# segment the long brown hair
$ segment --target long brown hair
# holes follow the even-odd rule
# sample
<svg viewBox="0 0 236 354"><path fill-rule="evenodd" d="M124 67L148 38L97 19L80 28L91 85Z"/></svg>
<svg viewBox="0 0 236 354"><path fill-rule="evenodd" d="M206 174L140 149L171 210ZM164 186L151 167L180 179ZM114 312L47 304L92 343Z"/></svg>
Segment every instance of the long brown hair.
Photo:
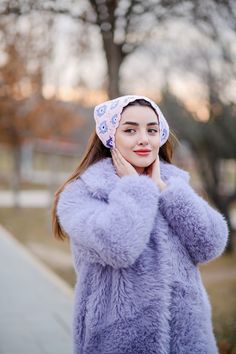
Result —
<svg viewBox="0 0 236 354"><path fill-rule="evenodd" d="M105 147L101 141L96 133L96 130L94 129L90 137L84 154L79 165L66 181L58 188L54 194L54 198L51 211L52 219L52 230L55 238L60 240L64 240L67 236L64 232L60 225L56 212L57 205L60 193L63 191L66 185L75 180L91 165L100 160L107 157L111 157L111 153L109 148ZM174 133L170 129L170 134L165 144L160 147L159 153L160 159L161 159L169 163L171 163L173 152L173 140L178 140ZM138 105L145 106L149 107L153 109L149 102L142 99L137 100L129 103L124 109L128 106Z"/></svg>

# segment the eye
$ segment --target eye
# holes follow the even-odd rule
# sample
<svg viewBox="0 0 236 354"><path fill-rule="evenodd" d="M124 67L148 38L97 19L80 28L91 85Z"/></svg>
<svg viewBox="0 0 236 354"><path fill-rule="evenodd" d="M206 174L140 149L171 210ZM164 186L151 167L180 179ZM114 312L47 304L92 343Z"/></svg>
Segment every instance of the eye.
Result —
<svg viewBox="0 0 236 354"><path fill-rule="evenodd" d="M136 131L133 129L128 129L123 132L131 133Z"/></svg>
<svg viewBox="0 0 236 354"><path fill-rule="evenodd" d="M152 134L155 134L159 131L157 129L151 128L147 130L149 131L148 132ZM129 129L127 129L123 132L131 133L136 132L136 130L131 128Z"/></svg>
<svg viewBox="0 0 236 354"><path fill-rule="evenodd" d="M156 129L149 129L147 130L153 134L157 133L159 131Z"/></svg>

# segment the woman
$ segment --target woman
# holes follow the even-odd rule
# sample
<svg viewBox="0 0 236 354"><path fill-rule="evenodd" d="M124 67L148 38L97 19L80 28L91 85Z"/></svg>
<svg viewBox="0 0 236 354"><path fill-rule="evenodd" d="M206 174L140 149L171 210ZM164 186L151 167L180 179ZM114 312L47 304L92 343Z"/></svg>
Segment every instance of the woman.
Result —
<svg viewBox="0 0 236 354"><path fill-rule="evenodd" d="M157 105L145 96L123 96L114 100L105 102L95 108L94 115L96 126L96 132L80 165L70 178L55 194L53 223L55 235L60 238L69 237L77 276L75 291L74 318L74 354L81 354L152 354L213 354L218 353L211 320L211 309L207 294L202 283L198 265L219 256L224 250L228 235L228 228L224 217L193 190L189 184L189 173L171 164L172 148L168 123Z"/></svg>

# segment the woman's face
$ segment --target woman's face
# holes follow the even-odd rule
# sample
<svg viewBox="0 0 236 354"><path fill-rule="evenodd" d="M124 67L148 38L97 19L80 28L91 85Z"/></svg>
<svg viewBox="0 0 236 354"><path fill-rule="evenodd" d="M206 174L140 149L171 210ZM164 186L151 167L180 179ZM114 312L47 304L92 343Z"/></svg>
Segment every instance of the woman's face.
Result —
<svg viewBox="0 0 236 354"><path fill-rule="evenodd" d="M154 162L159 152L160 143L159 124L157 116L151 108L144 106L128 106L123 112L117 129L115 135L115 141L116 147L124 158L135 167L138 172L142 173L145 167L147 167ZM149 152L145 154L137 153L140 150L149 150Z"/></svg>

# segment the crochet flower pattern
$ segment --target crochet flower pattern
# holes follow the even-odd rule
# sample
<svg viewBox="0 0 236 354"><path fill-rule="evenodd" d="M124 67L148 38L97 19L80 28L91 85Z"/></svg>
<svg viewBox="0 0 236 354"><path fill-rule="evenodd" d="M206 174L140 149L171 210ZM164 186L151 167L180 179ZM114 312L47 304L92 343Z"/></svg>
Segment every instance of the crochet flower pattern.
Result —
<svg viewBox="0 0 236 354"><path fill-rule="evenodd" d="M113 100L110 107L112 109L116 108L119 103L119 100L117 99L115 100Z"/></svg>
<svg viewBox="0 0 236 354"><path fill-rule="evenodd" d="M112 137L108 137L110 138L106 141L106 145L108 148L112 148L113 146L113 142Z"/></svg>
<svg viewBox="0 0 236 354"><path fill-rule="evenodd" d="M96 112L98 113L96 114L100 117L104 115L106 111L107 106L106 105L102 105L104 106L99 107Z"/></svg>
<svg viewBox="0 0 236 354"><path fill-rule="evenodd" d="M114 126L117 122L118 120L118 115L116 114L112 116L111 121Z"/></svg>
<svg viewBox="0 0 236 354"><path fill-rule="evenodd" d="M103 121L99 126L99 132L103 134L107 132L107 126L106 121Z"/></svg>

